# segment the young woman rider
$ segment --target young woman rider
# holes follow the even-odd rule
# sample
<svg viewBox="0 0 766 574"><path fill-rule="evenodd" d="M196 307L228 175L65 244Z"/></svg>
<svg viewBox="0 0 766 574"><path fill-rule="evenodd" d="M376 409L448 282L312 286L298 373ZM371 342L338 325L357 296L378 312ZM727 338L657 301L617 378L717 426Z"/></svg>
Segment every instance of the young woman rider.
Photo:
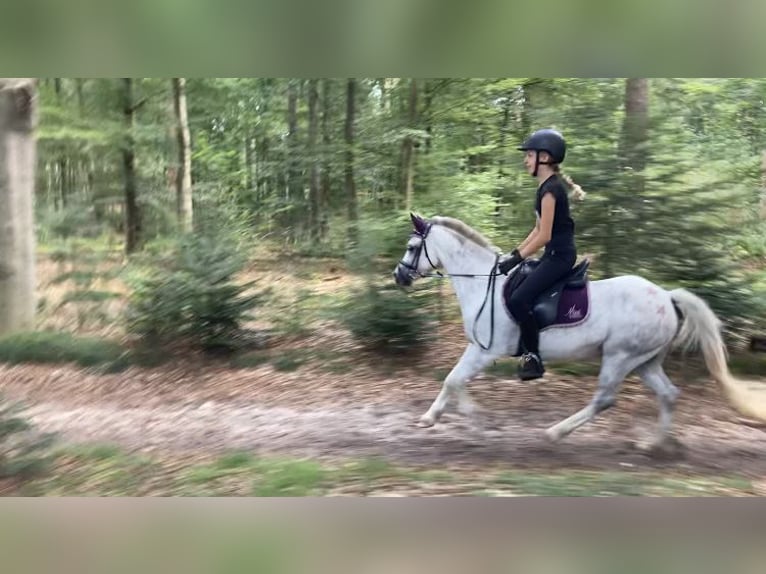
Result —
<svg viewBox="0 0 766 574"><path fill-rule="evenodd" d="M519 376L523 381L541 377L545 371L539 351L539 330L532 312L534 301L541 292L551 286L572 269L577 257L575 238L575 224L570 213L567 188L572 188L575 198L580 199L585 195L571 179L560 172L560 165L566 156L566 142L560 133L552 129L542 129L533 133L518 149L525 151L524 164L529 174L536 178L539 184L537 189L535 206L536 224L525 240L498 264L498 270L505 275L517 265L537 252L541 248L545 248L540 263L512 293L508 302L510 312L520 326L523 351L519 366Z"/></svg>

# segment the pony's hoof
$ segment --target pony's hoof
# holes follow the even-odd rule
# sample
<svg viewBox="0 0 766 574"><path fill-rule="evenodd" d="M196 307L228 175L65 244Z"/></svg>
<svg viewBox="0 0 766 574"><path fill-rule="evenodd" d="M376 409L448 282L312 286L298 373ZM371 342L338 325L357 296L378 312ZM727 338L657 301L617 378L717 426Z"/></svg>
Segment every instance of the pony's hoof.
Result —
<svg viewBox="0 0 766 574"><path fill-rule="evenodd" d="M435 418L427 414L420 417L418 421L417 425L422 428L427 428L431 427L436 423Z"/></svg>
<svg viewBox="0 0 766 574"><path fill-rule="evenodd" d="M661 440L650 442L639 442L635 443L635 448L651 458L659 460L672 460L680 458L684 456L686 450L684 444L680 442L677 438L669 436Z"/></svg>
<svg viewBox="0 0 766 574"><path fill-rule="evenodd" d="M562 437L559 432L551 428L545 429L545 436L550 443L555 443L559 442Z"/></svg>

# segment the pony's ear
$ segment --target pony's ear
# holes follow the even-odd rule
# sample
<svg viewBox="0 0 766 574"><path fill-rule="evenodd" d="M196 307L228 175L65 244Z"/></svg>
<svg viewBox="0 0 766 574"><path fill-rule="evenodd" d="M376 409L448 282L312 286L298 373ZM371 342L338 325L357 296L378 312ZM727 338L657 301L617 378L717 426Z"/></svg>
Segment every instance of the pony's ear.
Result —
<svg viewBox="0 0 766 574"><path fill-rule="evenodd" d="M427 224L425 220L419 216L415 215L410 211L410 215L415 231L421 234L425 233L427 228Z"/></svg>

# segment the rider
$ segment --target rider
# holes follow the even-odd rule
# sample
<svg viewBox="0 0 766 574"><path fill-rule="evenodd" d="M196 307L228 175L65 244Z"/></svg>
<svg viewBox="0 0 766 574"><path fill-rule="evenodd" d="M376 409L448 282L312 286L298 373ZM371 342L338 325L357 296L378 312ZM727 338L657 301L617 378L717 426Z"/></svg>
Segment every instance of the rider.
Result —
<svg viewBox="0 0 766 574"><path fill-rule="evenodd" d="M519 366L519 376L523 381L541 377L545 371L539 352L539 330L532 312L534 300L541 292L551 286L572 269L577 257L574 235L575 225L570 213L567 186L573 190L573 197L577 199L584 197L584 192L567 176L560 173L559 165L563 162L566 151L566 142L558 131L551 129L542 129L533 133L518 149L526 152L524 162L526 170L540 182L536 195L536 224L525 240L498 263L498 270L505 274L528 257L545 247L540 263L512 293L508 302L509 310L520 326L523 351Z"/></svg>

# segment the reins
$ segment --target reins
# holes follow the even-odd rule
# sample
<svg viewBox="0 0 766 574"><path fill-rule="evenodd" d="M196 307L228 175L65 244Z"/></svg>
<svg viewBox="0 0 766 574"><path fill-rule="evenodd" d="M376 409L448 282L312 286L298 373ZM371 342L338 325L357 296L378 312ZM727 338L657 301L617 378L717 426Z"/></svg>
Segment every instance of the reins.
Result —
<svg viewBox="0 0 766 574"><path fill-rule="evenodd" d="M408 264L400 259L399 263L423 278L432 278L463 277L467 278L488 277L487 288L484 300L475 317L473 327L473 335L480 347L485 351L490 349L492 345L494 337L494 319L495 299L494 295L497 276L501 274L496 271L499 258L497 253L490 273L484 274L469 274L451 273L445 274L439 271L432 261L428 253L426 242L426 237L432 227L430 223L424 233L414 232L414 234L421 237L421 242L413 264ZM476 332L478 321L486 305L487 300L490 296L490 292L492 293L490 307L491 305L490 324L490 339L489 343L486 347L480 342ZM420 256L421 249L430 265L436 272L435 274L419 272L417 268Z"/></svg>

